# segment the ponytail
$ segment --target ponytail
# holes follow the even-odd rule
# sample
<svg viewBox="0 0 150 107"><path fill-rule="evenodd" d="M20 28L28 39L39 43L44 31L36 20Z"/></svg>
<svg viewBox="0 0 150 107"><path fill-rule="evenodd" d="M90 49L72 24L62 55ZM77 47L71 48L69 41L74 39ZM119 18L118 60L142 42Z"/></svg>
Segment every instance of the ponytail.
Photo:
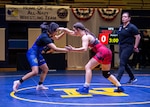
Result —
<svg viewBox="0 0 150 107"><path fill-rule="evenodd" d="M47 22L43 22L40 26L40 28L41 28L43 33L46 33L48 30L48 26Z"/></svg>
<svg viewBox="0 0 150 107"><path fill-rule="evenodd" d="M85 31L92 35L92 36L96 37L94 33L92 33L89 29L85 28Z"/></svg>

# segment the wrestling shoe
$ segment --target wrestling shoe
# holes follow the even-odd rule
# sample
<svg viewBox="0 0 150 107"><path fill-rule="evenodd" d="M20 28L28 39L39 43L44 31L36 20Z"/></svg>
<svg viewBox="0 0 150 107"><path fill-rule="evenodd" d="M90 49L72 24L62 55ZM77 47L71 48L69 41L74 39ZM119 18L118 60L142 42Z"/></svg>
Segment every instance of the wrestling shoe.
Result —
<svg viewBox="0 0 150 107"><path fill-rule="evenodd" d="M17 81L14 81L13 86L13 91L16 92L20 84L21 84L19 80L15 80Z"/></svg>
<svg viewBox="0 0 150 107"><path fill-rule="evenodd" d="M120 87L116 87L118 88L113 91L115 92L124 92L124 90L122 86L118 86Z"/></svg>
<svg viewBox="0 0 150 107"><path fill-rule="evenodd" d="M89 92L89 87L83 87L76 90L76 91L82 94L88 94Z"/></svg>
<svg viewBox="0 0 150 107"><path fill-rule="evenodd" d="M134 79L130 79L126 84L132 84L138 81L137 80L135 77Z"/></svg>
<svg viewBox="0 0 150 107"><path fill-rule="evenodd" d="M37 85L36 90L47 90L50 89L42 84L41 85Z"/></svg>

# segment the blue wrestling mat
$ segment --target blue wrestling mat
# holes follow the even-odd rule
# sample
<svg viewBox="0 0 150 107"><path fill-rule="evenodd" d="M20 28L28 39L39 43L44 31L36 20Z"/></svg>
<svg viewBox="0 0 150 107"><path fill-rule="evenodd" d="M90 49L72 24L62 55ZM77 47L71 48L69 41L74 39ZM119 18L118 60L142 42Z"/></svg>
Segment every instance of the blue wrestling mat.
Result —
<svg viewBox="0 0 150 107"><path fill-rule="evenodd" d="M44 84L45 85L49 87L49 90L43 90L38 91L35 89L38 82L39 76L36 76L27 80L20 86L18 91L13 93L12 89L13 81L17 79L19 79L24 75L17 74L13 75L10 73L1 74L0 78L1 84L1 92L0 90L1 97L0 102L0 107L54 107L106 107L149 107L150 105L150 75L148 71L144 72L145 71L134 71L136 72L135 76L137 77L138 81L134 84L130 85L124 84L129 78L127 74L125 74L122 78L121 82L125 90L125 92L123 93L119 93L113 92L116 87L113 85L106 79L102 76L100 71L93 72L93 76L89 94L81 94L76 91L77 88L82 87L82 86L84 82L84 71L70 71L72 72L66 71L66 73L53 73L48 74Z"/></svg>

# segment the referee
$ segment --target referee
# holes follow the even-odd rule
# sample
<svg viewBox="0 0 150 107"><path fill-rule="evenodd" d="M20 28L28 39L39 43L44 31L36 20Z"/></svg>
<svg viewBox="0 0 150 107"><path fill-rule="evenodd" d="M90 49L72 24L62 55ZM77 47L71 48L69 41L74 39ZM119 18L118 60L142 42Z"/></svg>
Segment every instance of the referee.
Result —
<svg viewBox="0 0 150 107"><path fill-rule="evenodd" d="M138 29L134 24L130 23L131 18L129 13L128 12L124 12L122 15L122 23L119 28L118 32L119 38L119 51L120 63L118 71L118 73L117 77L118 81L120 81L123 75L123 74L125 70L128 74L130 78L128 82L126 83L131 84L137 81L137 80L132 72L131 68L128 63L128 61L133 52L139 52L138 48L137 48L140 41L141 37L138 31Z"/></svg>

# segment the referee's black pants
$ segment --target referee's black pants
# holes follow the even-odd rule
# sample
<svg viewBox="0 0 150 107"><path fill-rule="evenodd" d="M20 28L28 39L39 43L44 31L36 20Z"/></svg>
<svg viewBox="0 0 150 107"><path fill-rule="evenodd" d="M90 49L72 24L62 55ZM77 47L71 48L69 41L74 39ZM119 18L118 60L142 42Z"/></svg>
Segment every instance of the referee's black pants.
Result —
<svg viewBox="0 0 150 107"><path fill-rule="evenodd" d="M130 78L130 79L134 79L134 74L132 72L131 68L128 63L128 61L133 52L133 45L125 44L127 45L120 45L119 48L119 52L120 62L118 72L117 78L119 82L120 81L124 73L125 70L128 74Z"/></svg>

